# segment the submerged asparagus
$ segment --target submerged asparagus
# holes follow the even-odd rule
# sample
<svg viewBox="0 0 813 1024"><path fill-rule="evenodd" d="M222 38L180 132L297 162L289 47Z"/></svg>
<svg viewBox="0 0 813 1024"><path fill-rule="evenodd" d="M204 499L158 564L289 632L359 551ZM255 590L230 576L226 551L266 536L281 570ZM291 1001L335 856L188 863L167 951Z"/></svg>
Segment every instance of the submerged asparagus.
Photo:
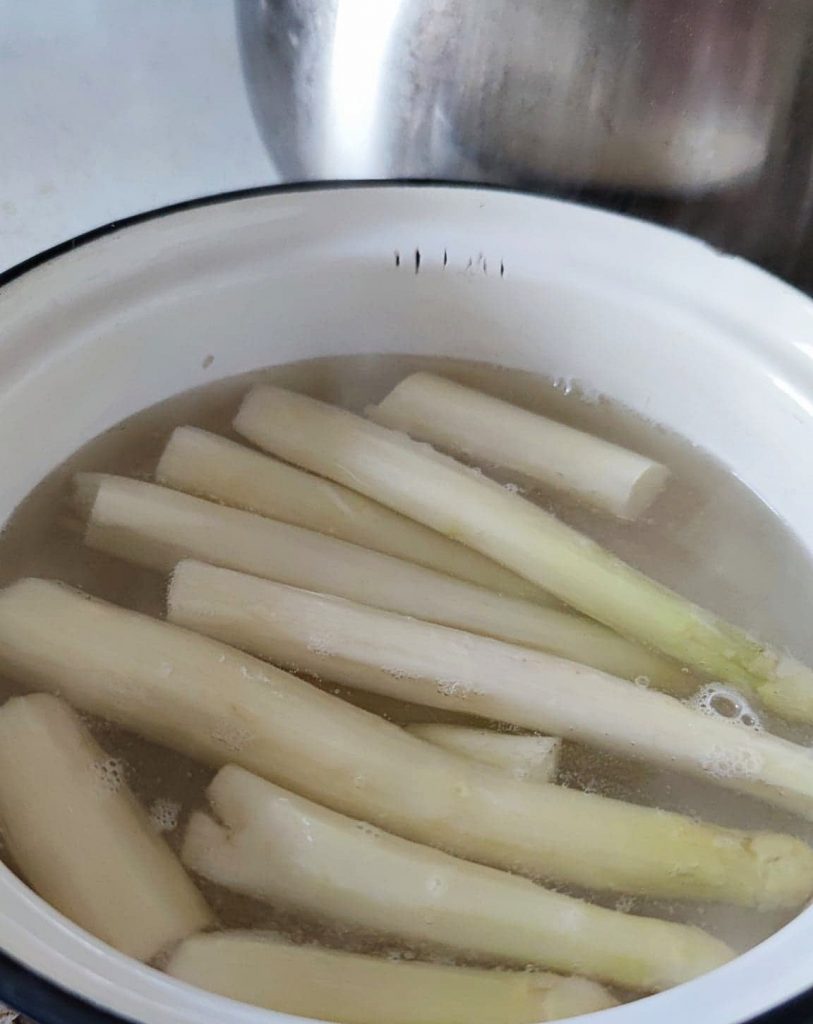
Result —
<svg viewBox="0 0 813 1024"><path fill-rule="evenodd" d="M567 973L581 974L639 991L656 991L686 981L729 960L733 954L725 945L697 928L619 913L544 889L525 879L466 861L380 831L365 823L325 809L232 765L221 769L207 792L220 824L202 812L192 817L185 837L182 856L186 866L214 882L257 899L412 942L433 944L458 953L476 954L518 965L529 964Z"/></svg>
<svg viewBox="0 0 813 1024"><path fill-rule="evenodd" d="M494 592L408 562L318 533L147 483L116 476L80 473L75 480L74 501L86 518L85 542L91 547L167 573L180 558L194 557L307 589L343 596L363 603L545 649L631 679L642 677L657 687L681 694L691 692L692 680L675 665L598 624L567 612L541 607L538 603L500 596Z"/></svg>
<svg viewBox="0 0 813 1024"><path fill-rule="evenodd" d="M338 598L309 592L197 562L181 562L173 576L168 597L169 619L260 656L343 683L438 707L447 707L577 740L639 760L694 775L813 818L813 756L807 748L695 710L673 698L544 653L374 609Z"/></svg>
<svg viewBox="0 0 813 1024"><path fill-rule="evenodd" d="M333 809L373 823L389 831L482 862L539 877L601 889L673 898L722 900L752 906L795 906L813 892L813 850L788 835L718 828L682 816L554 786L518 782L472 760L448 753L261 661L195 633L87 597L59 584L28 578L0 591L0 670L35 687L59 691L77 707L109 719L200 760L220 766L230 761Z"/></svg>
<svg viewBox="0 0 813 1024"><path fill-rule="evenodd" d="M573 607L617 630L717 679L728 681L758 696L769 709L789 719L813 722L813 671L653 581L539 507L428 447L351 413L276 387L262 385L249 392L234 423L238 432L269 452L345 485L468 545L548 590Z"/></svg>
<svg viewBox="0 0 813 1024"><path fill-rule="evenodd" d="M535 735L518 735L456 725L428 723L407 725L408 732L440 747L502 769L512 777L532 782L550 782L555 779L561 747L561 738Z"/></svg>
<svg viewBox="0 0 813 1024"><path fill-rule="evenodd" d="M468 387L428 373L415 373L403 380L379 404L368 409L366 414L378 424L408 433L414 438L473 458L486 465L504 466L520 475L570 493L596 507L625 519L636 519L663 489L669 474L665 466L642 455Z"/></svg>
<svg viewBox="0 0 813 1024"><path fill-rule="evenodd" d="M542 973L497 971L410 961L397 961L311 946L296 945L273 936L247 932L195 936L183 942L165 968L170 975L214 993L280 1012L348 1024L531 1024L593 1012L616 1004L608 992L594 982Z"/></svg>
<svg viewBox="0 0 813 1024"><path fill-rule="evenodd" d="M207 906L165 841L155 832L123 779L120 766L102 750L66 703L46 693L10 699L0 710L0 818L6 843L22 875L40 895L71 920L120 951L147 961L166 947L213 922Z"/></svg>
<svg viewBox="0 0 813 1024"><path fill-rule="evenodd" d="M193 427L179 427L173 432L156 469L156 481L169 487L322 533L430 568L505 594L551 603L551 597L528 581L472 550L347 488L301 470L222 437Z"/></svg>

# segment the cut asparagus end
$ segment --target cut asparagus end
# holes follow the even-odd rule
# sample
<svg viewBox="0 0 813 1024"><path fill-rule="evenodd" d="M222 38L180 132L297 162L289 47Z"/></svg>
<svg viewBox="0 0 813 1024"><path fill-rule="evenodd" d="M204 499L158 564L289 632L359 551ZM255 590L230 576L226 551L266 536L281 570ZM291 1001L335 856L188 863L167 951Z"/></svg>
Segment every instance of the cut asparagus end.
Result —
<svg viewBox="0 0 813 1024"><path fill-rule="evenodd" d="M105 474L86 472L75 474L72 482L71 503L74 510L83 521L87 520L90 516L95 503L100 487L105 480L112 479Z"/></svg>
<svg viewBox="0 0 813 1024"><path fill-rule="evenodd" d="M697 711L670 697L549 655L353 603L197 563L183 562L177 567L168 592L169 619L264 657L342 683L436 707L453 709L578 741L744 792L813 818L813 757L808 749Z"/></svg>
<svg viewBox="0 0 813 1024"><path fill-rule="evenodd" d="M407 725L407 732L443 748L501 769L514 779L540 783L553 782L556 776L562 743L560 738L534 735L524 736L462 726L429 723Z"/></svg>
<svg viewBox="0 0 813 1024"><path fill-rule="evenodd" d="M225 827L201 812L190 821L182 853L185 865L213 882L263 901L320 916L332 922L460 954L481 956L514 965L528 964L566 973L576 973L644 992L675 985L726 962L733 954L724 944L693 927L610 911L546 889L516 876L472 863L380 831L365 823L325 809L232 765L219 772L208 791L211 804Z"/></svg>
<svg viewBox="0 0 813 1024"><path fill-rule="evenodd" d="M215 993L272 1010L347 1024L495 1024L532 1024L595 1011L617 1005L612 996L599 985L587 981L526 972L506 972L409 961L398 961L311 946L295 945L275 936L236 932L196 936L186 940L173 955L166 969L170 975Z"/></svg>
<svg viewBox="0 0 813 1024"><path fill-rule="evenodd" d="M777 693L786 690L795 696L784 703L784 711L805 722L813 718L813 671L655 582L532 503L471 472L451 458L349 412L267 384L249 391L234 422L235 428L259 447L351 488L477 550L547 590L586 615L713 678L732 683L777 704Z"/></svg>
<svg viewBox="0 0 813 1024"><path fill-rule="evenodd" d="M169 571L177 560L190 556L306 589L336 594L370 605L548 650L633 679L646 678L655 686L683 695L691 691L693 681L675 665L628 641L595 622L525 600L506 597L470 583L309 530L231 508L148 483L114 476L79 474L74 489L79 505L90 508L86 518L85 541L89 546L158 571Z"/></svg>
<svg viewBox="0 0 813 1024"><path fill-rule="evenodd" d="M537 877L594 888L672 898L722 900L753 906L794 905L813 890L813 852L791 837L776 837L776 854L764 865L753 852L754 833L715 828L684 817L558 787L516 782L487 767L437 748L272 666L198 634L87 597L64 586L39 580L22 580L0 591L0 670L32 687L59 691L78 708L106 718L190 756L219 766L230 761L336 810L463 857Z"/></svg>
<svg viewBox="0 0 813 1024"><path fill-rule="evenodd" d="M567 492L601 510L625 519L635 519L647 509L664 487L670 474L665 466L647 457L450 380L421 371L402 380L378 405L367 408L366 415L380 425L408 433L411 437L472 458L488 466L502 466L527 479Z"/></svg>
<svg viewBox="0 0 813 1024"><path fill-rule="evenodd" d="M122 952L147 961L173 943L214 922L203 899L163 839L156 834L125 782L122 765L101 749L68 705L52 695L35 694L9 700L0 710L0 811L6 843L22 875L45 900L85 929Z"/></svg>
<svg viewBox="0 0 813 1024"><path fill-rule="evenodd" d="M156 470L156 481L169 487L322 533L465 580L504 594L527 598L545 605L558 604L550 595L486 557L351 490L213 434L191 427L178 427L171 436Z"/></svg>

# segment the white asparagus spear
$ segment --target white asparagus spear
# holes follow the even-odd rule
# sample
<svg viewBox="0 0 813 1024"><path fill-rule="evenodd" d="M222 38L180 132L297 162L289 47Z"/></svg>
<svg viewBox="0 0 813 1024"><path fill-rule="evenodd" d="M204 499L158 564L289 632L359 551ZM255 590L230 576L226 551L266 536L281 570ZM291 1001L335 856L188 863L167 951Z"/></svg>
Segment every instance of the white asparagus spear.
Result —
<svg viewBox="0 0 813 1024"><path fill-rule="evenodd" d="M468 457L484 465L505 467L521 476L567 492L604 511L624 519L637 519L651 504L666 484L669 474L665 466L645 456L458 383L427 373L415 373L401 381L378 405L369 407L365 413L376 423L406 433L416 439Z"/></svg>
<svg viewBox="0 0 813 1024"><path fill-rule="evenodd" d="M269 452L343 484L470 546L538 584L581 612L708 675L738 685L759 696L767 708L790 719L813 722L813 671L791 657L758 641L654 581L537 506L430 448L349 412L276 387L264 386L251 390L234 421L238 432Z"/></svg>
<svg viewBox="0 0 813 1024"><path fill-rule="evenodd" d="M343 596L363 603L553 651L630 679L642 678L670 692L689 694L694 682L673 663L580 616L519 599L510 598L423 567L315 532L221 505L146 482L97 474L79 474L75 479L74 501L87 518L85 541L89 546L166 573L182 558L191 557L309 589Z"/></svg>
<svg viewBox="0 0 813 1024"><path fill-rule="evenodd" d="M347 488L321 478L222 437L193 427L179 427L172 433L155 472L158 483L231 506L313 530L474 583L500 593L527 598L548 605L555 602L547 593L486 557Z"/></svg>
<svg viewBox="0 0 813 1024"><path fill-rule="evenodd" d="M594 982L537 972L512 972L380 958L313 946L295 945L280 938L255 932L234 932L190 937L176 950L165 969L170 975L211 992L279 1012L347 1024L534 1024L593 1012L617 1005L611 994Z"/></svg>
<svg viewBox="0 0 813 1024"><path fill-rule="evenodd" d="M405 726L407 731L420 738L448 750L499 768L515 779L541 783L554 781L558 767L562 741L557 737L500 733L493 730L438 723L418 723Z"/></svg>
<svg viewBox="0 0 813 1024"><path fill-rule="evenodd" d="M657 991L688 980L728 961L733 955L724 944L696 928L609 910L548 890L520 877L466 861L381 831L368 824L333 812L276 786L234 765L223 767L207 791L210 802L222 825L202 812L190 819L181 857L188 868L221 885L263 901L414 943L427 943L460 954L474 954L516 965L529 965L586 976L639 991Z"/></svg>
<svg viewBox="0 0 813 1024"><path fill-rule="evenodd" d="M327 596L195 562L180 562L173 577L168 597L169 619L270 660L343 683L434 706L459 710L572 739L668 769L693 775L813 818L813 755L809 749L715 716L706 715L670 697L553 656Z"/></svg>
<svg viewBox="0 0 813 1024"><path fill-rule="evenodd" d="M0 710L0 820L9 851L24 878L46 900L80 926L122 952L146 961L187 935L214 923L204 900L164 840L154 830L123 779L121 765L103 751L67 704L46 693L10 699Z"/></svg>
<svg viewBox="0 0 813 1024"><path fill-rule="evenodd" d="M77 707L107 718L188 755L216 765L232 762L335 810L371 822L394 833L475 860L538 877L595 888L673 898L711 899L758 906L795 906L813 892L813 850L788 835L717 828L689 818L555 786L514 781L487 767L437 748L274 667L206 637L85 596L58 583L23 579L0 591L0 671L42 689L58 690Z"/></svg>

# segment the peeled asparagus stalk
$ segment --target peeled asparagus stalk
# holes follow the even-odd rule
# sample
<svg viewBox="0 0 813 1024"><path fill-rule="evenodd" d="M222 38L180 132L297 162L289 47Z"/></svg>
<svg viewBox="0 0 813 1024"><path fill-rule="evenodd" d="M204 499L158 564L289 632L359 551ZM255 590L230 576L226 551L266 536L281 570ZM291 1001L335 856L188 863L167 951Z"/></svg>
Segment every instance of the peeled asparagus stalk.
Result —
<svg viewBox="0 0 813 1024"><path fill-rule="evenodd" d="M464 726L435 723L419 723L406 726L407 732L452 752L473 758L500 769L515 779L541 783L554 781L558 767L562 740L557 737L503 733Z"/></svg>
<svg viewBox="0 0 813 1024"><path fill-rule="evenodd" d="M545 973L509 972L408 961L398 961L311 946L296 945L273 936L247 932L195 936L183 942L168 963L166 971L174 977L220 995L276 1011L345 1024L530 1024L590 1013L616 1005L616 1001L601 986L583 979L565 978Z"/></svg>
<svg viewBox="0 0 813 1024"><path fill-rule="evenodd" d="M277 387L261 386L250 391L233 423L237 431L263 449L356 490L393 509L470 546L549 591L573 607L623 634L716 678L738 685L760 698L769 709L789 719L813 722L813 671L787 655L764 644L652 580L539 507L425 445L343 410Z"/></svg>
<svg viewBox="0 0 813 1024"><path fill-rule="evenodd" d="M156 469L157 482L185 492L326 534L373 550L388 554L505 594L551 603L552 598L528 581L472 550L347 488L301 470L222 437L191 427L179 427L173 432Z"/></svg>
<svg viewBox="0 0 813 1024"><path fill-rule="evenodd" d="M576 740L632 758L690 774L813 818L813 756L809 749L696 710L672 698L553 656L318 594L195 562L182 562L175 571L168 596L169 619L284 666L290 665L335 681L434 706L455 709Z"/></svg>
<svg viewBox="0 0 813 1024"><path fill-rule="evenodd" d="M365 823L330 811L232 765L221 769L207 792L212 806L222 825L202 812L191 818L181 855L188 868L221 885L263 901L415 943L429 943L457 953L480 955L518 965L529 964L567 973L581 974L636 990L653 991L676 985L730 960L729 948L697 928L619 913L544 889L525 879L466 861L380 831Z"/></svg>
<svg viewBox="0 0 813 1024"><path fill-rule="evenodd" d="M366 415L379 424L406 433L416 439L470 457L488 466L502 466L528 478L567 492L600 509L624 519L635 519L644 512L664 487L669 475L667 467L645 456L455 382L427 373L416 373L403 380L379 404L366 409Z"/></svg>
<svg viewBox="0 0 813 1024"><path fill-rule="evenodd" d="M59 584L29 578L0 591L0 670L36 687L59 691L77 707L107 718L188 755L216 765L232 762L335 810L371 822L391 832L475 860L538 877L595 888L673 898L720 900L754 906L795 906L813 892L813 851L791 836L717 828L685 817L559 787L514 781L479 763L441 750L270 665L200 635L85 596Z"/></svg>
<svg viewBox="0 0 813 1024"><path fill-rule="evenodd" d="M120 765L103 751L67 704L46 693L10 699L0 710L0 818L7 846L24 878L48 902L86 930L126 954L147 961L173 943L214 922L203 899L164 840L154 830L126 784Z"/></svg>
<svg viewBox="0 0 813 1024"><path fill-rule="evenodd" d="M344 596L359 602L549 650L631 679L642 678L660 688L683 694L691 692L693 682L679 667L585 618L520 599L505 597L483 588L396 558L308 530L136 480L97 474L78 474L73 500L87 518L85 541L89 546L159 571L169 572L180 558L192 557L308 589Z"/></svg>

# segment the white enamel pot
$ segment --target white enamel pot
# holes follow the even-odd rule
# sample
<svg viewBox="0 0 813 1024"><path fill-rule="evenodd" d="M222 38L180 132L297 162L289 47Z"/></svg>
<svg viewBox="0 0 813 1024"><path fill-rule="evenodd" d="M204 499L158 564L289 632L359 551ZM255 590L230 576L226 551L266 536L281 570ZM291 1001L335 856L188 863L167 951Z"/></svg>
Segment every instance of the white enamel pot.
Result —
<svg viewBox="0 0 813 1024"><path fill-rule="evenodd" d="M43 475L95 434L144 407L187 388L263 366L327 354L401 352L469 357L578 380L706 447L779 513L806 548L813 549L813 302L760 270L677 234L596 210L514 193L478 189L392 185L384 186L262 191L188 204L94 233L6 273L0 293L0 436L4 453L0 487L0 522ZM293 1019L207 995L117 954L61 917L0 865L0 996L44 1024L130 1020L144 1024L280 1024ZM671 991L590 1017L592 1024L740 1024L766 1013L778 1022L813 1020L813 1003L802 994L813 984L813 910L808 910L764 943L718 971Z"/></svg>

